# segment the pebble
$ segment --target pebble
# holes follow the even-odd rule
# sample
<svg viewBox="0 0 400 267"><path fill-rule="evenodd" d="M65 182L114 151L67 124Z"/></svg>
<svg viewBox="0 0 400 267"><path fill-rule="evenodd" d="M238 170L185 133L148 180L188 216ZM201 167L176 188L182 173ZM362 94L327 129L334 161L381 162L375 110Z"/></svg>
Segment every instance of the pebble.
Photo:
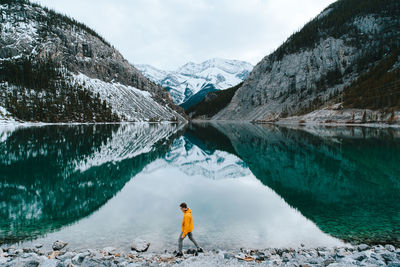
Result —
<svg viewBox="0 0 400 267"><path fill-rule="evenodd" d="M150 245L150 243L144 240L140 239L136 239L132 242L131 246L131 250L133 250L139 252L146 252L148 249Z"/></svg>
<svg viewBox="0 0 400 267"><path fill-rule="evenodd" d="M395 252L396 248L392 245L389 245L389 244L385 246L385 249L391 252Z"/></svg>
<svg viewBox="0 0 400 267"><path fill-rule="evenodd" d="M363 251L369 249L369 246L365 244L361 244L357 246L358 251Z"/></svg>
<svg viewBox="0 0 400 267"><path fill-rule="evenodd" d="M9 253L4 252L2 248L0 250L0 266L57 267L69 267L80 266L84 267L95 266L113 266L117 267L128 266L169 266L173 265L194 266L203 266L208 264L214 266L222 266L226 265L233 266L255 266L259 263L264 266L314 266L383 266L400 267L400 257L398 253L400 250L391 245L381 246L375 246L366 248L362 245L353 248L341 247L333 249L325 248L274 249L253 250L243 249L240 251L208 251L199 255L186 253L183 258L175 258L172 253L166 251L159 254L155 253L130 251L129 255L124 253L118 253L116 248L112 247L107 247L102 250L92 249L84 251L62 251L58 250L52 251L43 256L35 251L40 252L37 248L33 249L24 249L8 248ZM196 250L194 250L187 251L191 253Z"/></svg>
<svg viewBox="0 0 400 267"><path fill-rule="evenodd" d="M68 245L68 243L60 240L58 240L54 242L52 246L52 248L54 251L61 250Z"/></svg>

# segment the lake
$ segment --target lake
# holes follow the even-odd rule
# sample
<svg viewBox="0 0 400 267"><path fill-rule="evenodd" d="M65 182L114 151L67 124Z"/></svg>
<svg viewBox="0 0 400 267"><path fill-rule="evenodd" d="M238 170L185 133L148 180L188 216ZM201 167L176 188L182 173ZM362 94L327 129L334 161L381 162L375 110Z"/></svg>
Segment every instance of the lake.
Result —
<svg viewBox="0 0 400 267"><path fill-rule="evenodd" d="M206 123L189 125L165 124L56 125L24 127L0 126L0 243L28 246L39 243L49 245L58 239L68 242L70 247L80 249L112 246L127 249L133 239L141 238L151 242L150 251L176 250L183 215L179 208L180 202L187 202L193 213L195 239L206 249L264 248L271 247L298 247L302 244L309 247L342 245L348 242L373 244L380 243L400 245L400 129L355 127L284 126L220 123ZM193 246L189 240L184 240L184 249Z"/></svg>

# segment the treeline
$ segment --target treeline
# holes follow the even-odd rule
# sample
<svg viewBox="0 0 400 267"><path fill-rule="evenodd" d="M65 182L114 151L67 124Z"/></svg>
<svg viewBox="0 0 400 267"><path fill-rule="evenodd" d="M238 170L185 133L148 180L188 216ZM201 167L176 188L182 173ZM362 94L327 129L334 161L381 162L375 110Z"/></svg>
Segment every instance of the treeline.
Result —
<svg viewBox="0 0 400 267"><path fill-rule="evenodd" d="M312 49L321 39L331 36L335 38L339 38L345 34L355 37L352 41L352 45L356 46L362 37L356 32L354 32L354 26L349 23L358 16L372 14L380 16L391 17L393 21L389 28L383 30L383 34L374 37L381 38L389 48L400 47L399 40L392 37L397 33L391 31L396 31L400 25L400 1L396 0L341 0L329 6L325 11L328 13L320 19L316 18L309 22L299 31L295 33L282 45L272 54L273 60L281 60L285 54L291 54L303 49ZM330 12L328 10L332 8Z"/></svg>
<svg viewBox="0 0 400 267"><path fill-rule="evenodd" d="M100 99L100 95L95 95L78 84L74 82L62 68L51 61L34 61L28 58L21 58L23 59L12 61L0 61L0 79L1 87L0 104L6 108L12 115L18 119L25 121L58 122L111 122L120 121L120 118L114 113L109 105Z"/></svg>
<svg viewBox="0 0 400 267"><path fill-rule="evenodd" d="M375 110L380 109L385 109L389 108L400 109L400 65L394 66L399 60L400 51L397 51L392 54L380 62L375 68L361 76L349 86L344 89L343 98L344 106L351 108L363 108Z"/></svg>
<svg viewBox="0 0 400 267"><path fill-rule="evenodd" d="M44 10L45 14L40 13L38 17L35 17L35 20L45 25L41 31L41 34L45 34L49 33L51 28L61 28L65 26L74 26L81 29L98 38L105 44L110 47L112 46L105 39L92 29L80 22L68 16L60 14L53 10L48 8L32 2L28 0L0 0L1 4L8 4L8 15L15 14L14 8L17 7L19 8L19 14L26 18L27 14L26 15L25 10L24 4L32 6L34 8L39 8Z"/></svg>
<svg viewBox="0 0 400 267"><path fill-rule="evenodd" d="M212 117L229 104L235 93L243 84L243 82L233 87L225 90L208 93L206 97L199 103L193 106L186 110L186 113L192 118L200 117L204 116L208 118Z"/></svg>

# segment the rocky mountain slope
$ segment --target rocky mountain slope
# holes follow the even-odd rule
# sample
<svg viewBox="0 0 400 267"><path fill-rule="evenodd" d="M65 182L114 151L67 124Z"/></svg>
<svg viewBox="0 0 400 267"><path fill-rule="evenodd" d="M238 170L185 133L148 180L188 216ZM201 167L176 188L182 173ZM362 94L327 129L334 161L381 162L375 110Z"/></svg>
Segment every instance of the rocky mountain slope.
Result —
<svg viewBox="0 0 400 267"><path fill-rule="evenodd" d="M112 46L92 30L80 23L72 19L25 0L10 1L6 0L0 4L0 85L1 89L0 104L16 117L23 120L60 121L111 121L120 120L129 121L186 120L182 109L174 105L168 93L159 86L147 79L134 67ZM44 114L36 114L37 109L41 110ZM52 114L52 118L45 115Z"/></svg>
<svg viewBox="0 0 400 267"><path fill-rule="evenodd" d="M219 59L215 58L198 64L191 62L186 64L174 71L166 71L160 70L149 65L136 65L137 68L143 72L143 74L151 80L164 87L170 92L171 96L176 104L182 105L185 109L189 107L188 103L191 105L198 103L203 98L205 94L204 92L209 92L226 89L236 85L243 81L248 75L253 68L251 64L243 61L235 60ZM197 97L194 96L198 93Z"/></svg>
<svg viewBox="0 0 400 267"><path fill-rule="evenodd" d="M272 121L289 116L303 114L320 108L332 102L337 103L341 101L340 97L344 88L394 53L400 46L400 2L395 0L369 0L363 1L341 0L331 5L299 31L294 34L281 46L274 52L260 61L245 81L242 87L236 92L229 105L212 118L219 120L257 120ZM394 65L399 64L400 58L397 57Z"/></svg>

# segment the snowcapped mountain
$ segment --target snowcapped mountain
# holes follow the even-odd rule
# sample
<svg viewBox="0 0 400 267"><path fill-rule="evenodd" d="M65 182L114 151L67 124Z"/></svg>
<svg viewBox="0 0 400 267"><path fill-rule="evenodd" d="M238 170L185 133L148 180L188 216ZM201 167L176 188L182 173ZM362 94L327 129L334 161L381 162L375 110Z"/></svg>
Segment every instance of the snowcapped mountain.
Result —
<svg viewBox="0 0 400 267"><path fill-rule="evenodd" d="M150 121L173 120L185 121L184 111L173 103L168 93L161 87L144 76L119 53L116 49L90 28L70 18L26 0L16 0L14 1L1 1L0 9L0 105L8 111L13 117L26 121L65 122L76 121L80 122L95 121Z"/></svg>
<svg viewBox="0 0 400 267"><path fill-rule="evenodd" d="M190 62L173 71L168 71L160 70L149 65L135 65L146 77L164 87L168 90L175 103L180 105L188 101L194 95L202 90L221 90L229 88L238 84L245 79L253 68L251 64L243 61L222 59L214 58L198 64Z"/></svg>

